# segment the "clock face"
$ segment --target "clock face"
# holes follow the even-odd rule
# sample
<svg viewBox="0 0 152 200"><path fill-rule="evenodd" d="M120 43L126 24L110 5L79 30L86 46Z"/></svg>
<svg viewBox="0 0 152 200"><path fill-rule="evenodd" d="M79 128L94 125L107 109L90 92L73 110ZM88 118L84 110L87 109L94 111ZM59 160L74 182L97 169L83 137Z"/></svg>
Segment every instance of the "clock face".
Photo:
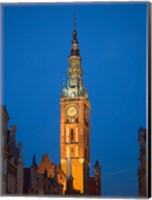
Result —
<svg viewBox="0 0 152 200"><path fill-rule="evenodd" d="M67 105L65 109L65 116L68 118L73 119L71 118L76 118L77 117L79 113L79 109L78 105L74 104L69 104L71 105Z"/></svg>

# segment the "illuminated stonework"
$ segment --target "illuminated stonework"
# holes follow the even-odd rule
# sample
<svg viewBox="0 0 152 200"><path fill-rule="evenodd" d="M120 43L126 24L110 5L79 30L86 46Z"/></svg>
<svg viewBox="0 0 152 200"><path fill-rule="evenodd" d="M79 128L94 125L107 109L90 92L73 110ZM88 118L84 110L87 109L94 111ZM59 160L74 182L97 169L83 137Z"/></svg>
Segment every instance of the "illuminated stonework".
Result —
<svg viewBox="0 0 152 200"><path fill-rule="evenodd" d="M64 113L66 106L71 103L71 100L67 100L67 98L62 97L61 100L61 119L60 128L61 132L60 137L60 146L61 154L60 158L61 163L61 167L65 174L67 173L68 167L67 159L68 155L68 147L70 147L70 153L72 172L73 182L73 186L75 190L79 190L82 193L88 193L89 174L90 170L89 168L90 158L90 122L85 120L85 109L87 109L88 110L87 115L88 120L90 117L90 105L89 100L81 96L78 100L72 101L73 103L77 103L79 106L79 114L76 121L73 122L68 120Z"/></svg>
<svg viewBox="0 0 152 200"><path fill-rule="evenodd" d="M61 167L66 175L68 171L68 152L70 148L71 175L73 178L73 189L79 191L84 194L89 194L89 189L90 159L90 102L88 98L88 92L84 89L83 85L82 74L81 61L81 57L79 54L78 44L77 37L77 33L75 29L73 32L73 37L71 53L69 57L69 67L68 71L69 79L67 83L67 87L63 87L62 94L60 101L61 111L60 116L61 116L60 121L60 159ZM66 188L63 189L66 190Z"/></svg>
<svg viewBox="0 0 152 200"><path fill-rule="evenodd" d="M68 59L69 61L69 65L68 72L69 78L67 82L67 86L64 85L62 89L62 94L60 100L60 160L61 168L66 175L67 182L63 189L65 194L78 194L80 193L86 195L101 195L101 185L100 181L101 175L100 166L98 161L96 161L96 165L94 167L94 177L90 177L90 103L87 90L84 87L82 76L83 72L82 71L81 62L82 58L81 58L78 46L77 33L75 24L74 26L72 45L71 53Z"/></svg>

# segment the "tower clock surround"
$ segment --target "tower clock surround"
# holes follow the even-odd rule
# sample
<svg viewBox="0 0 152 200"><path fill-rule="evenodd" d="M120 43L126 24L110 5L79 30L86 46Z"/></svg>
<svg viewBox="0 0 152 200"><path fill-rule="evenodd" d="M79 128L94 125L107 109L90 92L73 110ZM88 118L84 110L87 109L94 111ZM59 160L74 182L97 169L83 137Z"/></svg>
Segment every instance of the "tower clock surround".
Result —
<svg viewBox="0 0 152 200"><path fill-rule="evenodd" d="M78 116L79 112L79 108L77 104L68 104L65 108L65 116L70 119L75 118Z"/></svg>

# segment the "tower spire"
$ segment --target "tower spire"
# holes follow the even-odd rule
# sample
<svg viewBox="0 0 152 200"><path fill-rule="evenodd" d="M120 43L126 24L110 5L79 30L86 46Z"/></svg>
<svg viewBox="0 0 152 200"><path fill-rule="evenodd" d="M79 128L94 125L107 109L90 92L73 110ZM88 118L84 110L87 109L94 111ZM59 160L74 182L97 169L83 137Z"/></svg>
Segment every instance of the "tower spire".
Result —
<svg viewBox="0 0 152 200"><path fill-rule="evenodd" d="M76 16L74 16L73 27L73 40L76 40L77 35L76 26Z"/></svg>
<svg viewBox="0 0 152 200"><path fill-rule="evenodd" d="M76 23L76 16L74 16L73 26L73 30L72 35L73 33L72 47L70 56L74 56L72 55L76 56L80 56L79 53L78 42L77 38Z"/></svg>
<svg viewBox="0 0 152 200"><path fill-rule="evenodd" d="M68 72L69 78L67 86L67 88L65 87L63 87L62 92L62 97L67 96L65 97L76 98L80 96L88 98L88 96L87 92L83 86L83 82L82 77L83 72L81 66L81 62L82 58L81 58L78 46L77 34L76 25L76 16L74 16L73 21L73 31L72 33L73 37L72 42L72 46L70 55L68 59L69 61L69 65Z"/></svg>
<svg viewBox="0 0 152 200"><path fill-rule="evenodd" d="M76 15L74 15L74 31L76 31Z"/></svg>
<svg viewBox="0 0 152 200"><path fill-rule="evenodd" d="M32 162L32 166L35 167L37 167L36 159L36 155L34 153L33 155Z"/></svg>

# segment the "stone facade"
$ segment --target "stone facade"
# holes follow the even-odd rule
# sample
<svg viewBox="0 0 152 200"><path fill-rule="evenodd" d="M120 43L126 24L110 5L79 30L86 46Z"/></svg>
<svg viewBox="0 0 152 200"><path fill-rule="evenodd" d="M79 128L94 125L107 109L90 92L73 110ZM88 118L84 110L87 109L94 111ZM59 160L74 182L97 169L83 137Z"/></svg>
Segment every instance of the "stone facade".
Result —
<svg viewBox="0 0 152 200"><path fill-rule="evenodd" d="M87 118L89 119L90 109L90 105L88 100L82 97L75 101L66 101L63 97L61 100L61 133L60 137L61 157L60 155L61 167L66 175L68 170L68 166L67 157L68 147L70 147L71 162L72 172L72 176L74 177L73 186L76 190L80 190L81 193L88 193L89 174L90 168L89 170L90 158L90 140L89 142L90 136L90 132L89 121L87 124L85 121L85 117ZM78 119L67 119L65 115L65 109L67 105L73 105L73 104L78 106L79 108L79 114L77 118ZM85 115L85 109L89 110L87 111L87 117Z"/></svg>
<svg viewBox="0 0 152 200"><path fill-rule="evenodd" d="M17 130L16 126L13 125L8 128L8 122L10 118L6 108L5 106L1 105L2 126L2 173L2 193L3 195L8 194L18 194L18 195L23 193L23 167L24 169L22 158L22 145L20 142L17 147L16 144L16 134Z"/></svg>
<svg viewBox="0 0 152 200"><path fill-rule="evenodd" d="M24 194L27 195L62 195L63 193L63 184L66 184L66 179L64 174L60 167L51 162L48 155L47 156L46 154L42 156L42 160L39 165L40 166L37 166L35 158L35 156L33 156L33 159L32 164L30 168L25 168L24 171Z"/></svg>
<svg viewBox="0 0 152 200"><path fill-rule="evenodd" d="M50 161L49 155L45 154L42 156L42 160L39 165L37 169L37 173L40 174L44 173L45 170L47 170L47 174L48 178L52 178L52 182L54 178L55 181L56 180L57 183L63 187L65 184L66 186L66 176L65 174L60 167L60 166L57 165Z"/></svg>

